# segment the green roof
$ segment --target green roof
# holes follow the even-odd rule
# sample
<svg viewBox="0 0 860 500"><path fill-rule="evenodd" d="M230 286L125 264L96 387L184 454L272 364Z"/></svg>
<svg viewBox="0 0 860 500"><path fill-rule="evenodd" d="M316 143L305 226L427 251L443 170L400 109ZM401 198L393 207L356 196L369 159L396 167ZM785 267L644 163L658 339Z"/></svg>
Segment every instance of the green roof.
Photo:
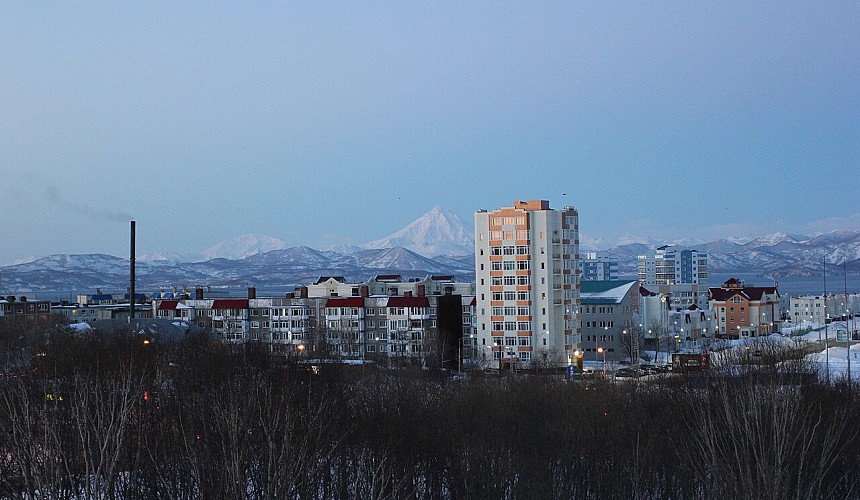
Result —
<svg viewBox="0 0 860 500"><path fill-rule="evenodd" d="M617 304L621 302L632 286L636 284L638 280L614 280L610 281L580 281L580 299L582 304Z"/></svg>

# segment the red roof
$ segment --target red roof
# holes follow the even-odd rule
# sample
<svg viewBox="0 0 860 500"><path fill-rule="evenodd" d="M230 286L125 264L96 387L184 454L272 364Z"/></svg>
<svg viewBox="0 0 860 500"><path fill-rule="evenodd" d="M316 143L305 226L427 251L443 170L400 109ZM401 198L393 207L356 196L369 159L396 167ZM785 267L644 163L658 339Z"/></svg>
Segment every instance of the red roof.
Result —
<svg viewBox="0 0 860 500"><path fill-rule="evenodd" d="M361 297L344 297L342 298L329 298L326 302L325 307L364 307L364 299Z"/></svg>
<svg viewBox="0 0 860 500"><path fill-rule="evenodd" d="M387 303L387 307L429 307L429 302L427 297L414 297L399 296L395 297L390 297Z"/></svg>
<svg viewBox="0 0 860 500"><path fill-rule="evenodd" d="M212 305L212 309L249 309L249 303L248 299L215 299Z"/></svg>
<svg viewBox="0 0 860 500"><path fill-rule="evenodd" d="M179 300L162 300L158 306L158 310L175 310L179 302Z"/></svg>
<svg viewBox="0 0 860 500"><path fill-rule="evenodd" d="M738 288L710 288L709 291L712 299L720 302L727 301L734 296L739 295L751 301L760 301L765 294L778 296L778 290L774 287L751 287Z"/></svg>

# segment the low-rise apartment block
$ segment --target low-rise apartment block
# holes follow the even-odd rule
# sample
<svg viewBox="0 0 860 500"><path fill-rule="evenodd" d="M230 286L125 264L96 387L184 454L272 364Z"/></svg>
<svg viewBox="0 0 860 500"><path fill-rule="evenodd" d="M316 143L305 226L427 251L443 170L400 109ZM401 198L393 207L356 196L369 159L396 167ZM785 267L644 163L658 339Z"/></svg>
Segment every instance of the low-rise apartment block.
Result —
<svg viewBox="0 0 860 500"><path fill-rule="evenodd" d="M768 335L777 329L780 314L779 305L779 293L776 287L765 287L747 286L741 281L733 278L726 281L721 287L709 289L710 303L710 308L715 312L718 323L716 337L721 338L736 339Z"/></svg>

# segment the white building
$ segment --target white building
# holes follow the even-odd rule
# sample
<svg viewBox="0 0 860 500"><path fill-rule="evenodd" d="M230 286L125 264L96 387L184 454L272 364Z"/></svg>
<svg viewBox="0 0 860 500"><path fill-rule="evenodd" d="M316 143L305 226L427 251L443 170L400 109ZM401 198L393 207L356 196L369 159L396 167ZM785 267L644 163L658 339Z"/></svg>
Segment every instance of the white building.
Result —
<svg viewBox="0 0 860 500"><path fill-rule="evenodd" d="M794 323L801 323L806 321L823 325L827 316L825 304L825 297L822 295L808 295L804 296L792 297L789 300L788 320Z"/></svg>
<svg viewBox="0 0 860 500"><path fill-rule="evenodd" d="M581 281L614 281L618 280L618 261L611 256L608 252L603 251L601 252L585 252L580 261L580 277Z"/></svg>
<svg viewBox="0 0 860 500"><path fill-rule="evenodd" d="M579 231L577 210L568 206L559 211L550 208L549 202L544 200L515 201L513 206L490 211L480 211L475 214L476 321L477 325L476 340L483 354L491 356L496 368L528 366L537 348L546 349L548 363L560 366L570 363L581 344L579 306L578 259Z"/></svg>
<svg viewBox="0 0 860 500"><path fill-rule="evenodd" d="M653 255L638 255L638 274L640 283L650 290L669 295L671 308L675 310L685 309L694 304L701 309L708 309L708 257L707 253L691 248L672 246L663 246L656 249Z"/></svg>

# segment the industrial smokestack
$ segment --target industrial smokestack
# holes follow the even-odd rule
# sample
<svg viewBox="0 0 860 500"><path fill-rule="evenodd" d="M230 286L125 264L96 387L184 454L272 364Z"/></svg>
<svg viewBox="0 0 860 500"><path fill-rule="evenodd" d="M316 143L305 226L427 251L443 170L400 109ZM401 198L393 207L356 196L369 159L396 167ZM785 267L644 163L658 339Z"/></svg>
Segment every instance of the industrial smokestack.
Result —
<svg viewBox="0 0 860 500"><path fill-rule="evenodd" d="M129 297L130 303L130 320L135 319L135 256L136 252L135 248L136 234L136 221L132 219L130 227L130 293Z"/></svg>

